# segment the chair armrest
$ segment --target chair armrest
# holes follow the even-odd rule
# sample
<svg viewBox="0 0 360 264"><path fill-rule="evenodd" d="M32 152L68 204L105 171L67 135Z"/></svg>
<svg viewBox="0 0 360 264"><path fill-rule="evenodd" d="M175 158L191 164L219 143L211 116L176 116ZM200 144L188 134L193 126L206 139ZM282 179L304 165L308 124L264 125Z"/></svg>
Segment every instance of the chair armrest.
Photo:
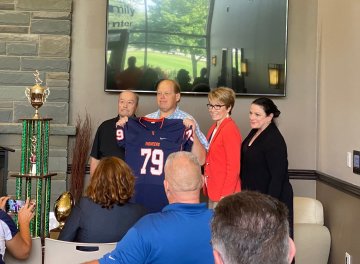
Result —
<svg viewBox="0 0 360 264"><path fill-rule="evenodd" d="M331 237L328 228L322 225L314 224L294 224L294 240L296 248L296 254L295 258L296 260L296 264L327 264L329 256L331 241Z"/></svg>

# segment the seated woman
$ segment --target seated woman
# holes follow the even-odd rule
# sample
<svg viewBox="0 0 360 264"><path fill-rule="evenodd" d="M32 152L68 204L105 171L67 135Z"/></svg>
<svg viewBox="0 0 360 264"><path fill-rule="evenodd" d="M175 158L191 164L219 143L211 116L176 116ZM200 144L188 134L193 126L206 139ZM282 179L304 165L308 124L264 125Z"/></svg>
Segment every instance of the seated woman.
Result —
<svg viewBox="0 0 360 264"><path fill-rule="evenodd" d="M134 188L135 178L131 170L123 160L115 157L106 157L100 161L91 178L90 183L86 191L86 197L82 197L75 207L72 210L66 221L65 225L59 236L59 240L92 243L96 243L116 242L120 240L139 218L146 214L146 209L140 205L134 204L128 202L134 193Z"/></svg>

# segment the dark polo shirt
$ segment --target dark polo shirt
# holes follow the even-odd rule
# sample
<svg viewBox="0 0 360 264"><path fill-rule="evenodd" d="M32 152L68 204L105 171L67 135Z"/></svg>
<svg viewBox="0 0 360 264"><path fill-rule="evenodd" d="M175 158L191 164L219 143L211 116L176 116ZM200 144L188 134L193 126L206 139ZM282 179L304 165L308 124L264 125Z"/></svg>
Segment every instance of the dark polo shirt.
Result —
<svg viewBox="0 0 360 264"><path fill-rule="evenodd" d="M114 156L125 160L125 149L118 146L116 139L116 123L119 119L119 117L115 117L115 118L104 121L98 128L95 136L90 156L98 160L102 159L104 157Z"/></svg>

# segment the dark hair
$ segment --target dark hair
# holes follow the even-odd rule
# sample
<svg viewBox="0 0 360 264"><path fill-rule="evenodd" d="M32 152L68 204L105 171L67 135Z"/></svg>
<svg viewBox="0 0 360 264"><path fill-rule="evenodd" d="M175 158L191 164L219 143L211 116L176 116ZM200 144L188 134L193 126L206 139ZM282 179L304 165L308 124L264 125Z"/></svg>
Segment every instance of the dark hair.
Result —
<svg viewBox="0 0 360 264"><path fill-rule="evenodd" d="M266 97L260 97L262 98L258 98L253 101L252 104L255 104L261 106L268 117L271 114L273 114L273 118L277 118L280 114L281 113L277 107L272 100Z"/></svg>
<svg viewBox="0 0 360 264"><path fill-rule="evenodd" d="M122 160L116 157L106 157L101 159L94 172L90 180L90 182L86 192L87 197L88 197L96 203L106 208L111 208L115 204L125 204L132 196L134 192L135 178L132 171L128 165Z"/></svg>
<svg viewBox="0 0 360 264"><path fill-rule="evenodd" d="M207 73L207 68L202 68L200 72L200 76L204 77Z"/></svg>
<svg viewBox="0 0 360 264"><path fill-rule="evenodd" d="M134 67L136 63L136 57L132 56L131 55L128 59L128 65Z"/></svg>
<svg viewBox="0 0 360 264"><path fill-rule="evenodd" d="M218 251L225 263L254 264L260 263L283 264L288 263L289 243L289 235L288 210L284 204L278 200L270 196L256 192L247 191L244 191L228 196L222 199L214 210L214 214L211 226L213 248Z"/></svg>

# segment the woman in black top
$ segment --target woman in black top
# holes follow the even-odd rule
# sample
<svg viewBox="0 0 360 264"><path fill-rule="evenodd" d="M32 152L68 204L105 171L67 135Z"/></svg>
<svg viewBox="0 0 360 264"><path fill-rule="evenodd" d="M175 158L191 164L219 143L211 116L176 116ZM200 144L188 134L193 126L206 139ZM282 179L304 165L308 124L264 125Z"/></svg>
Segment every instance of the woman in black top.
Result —
<svg viewBox="0 0 360 264"><path fill-rule="evenodd" d="M281 113L271 99L263 97L255 100L251 105L249 115L251 130L249 134L242 143L241 160L241 175L242 189L257 191L267 194L280 200L286 205L289 211L289 224L291 237L293 237L293 192L292 187L289 181L288 172L287 147L283 137L274 122L274 118L277 118Z"/></svg>
<svg viewBox="0 0 360 264"><path fill-rule="evenodd" d="M146 212L145 208L137 204L132 204L128 202L134 192L134 188L135 178L127 164L121 159L114 157L106 157L101 160L96 168L86 191L86 197L81 198L78 204L72 210L66 221L65 225L59 236L59 240L93 243L104 243L120 241L130 227L132 227L138 219L142 217Z"/></svg>

